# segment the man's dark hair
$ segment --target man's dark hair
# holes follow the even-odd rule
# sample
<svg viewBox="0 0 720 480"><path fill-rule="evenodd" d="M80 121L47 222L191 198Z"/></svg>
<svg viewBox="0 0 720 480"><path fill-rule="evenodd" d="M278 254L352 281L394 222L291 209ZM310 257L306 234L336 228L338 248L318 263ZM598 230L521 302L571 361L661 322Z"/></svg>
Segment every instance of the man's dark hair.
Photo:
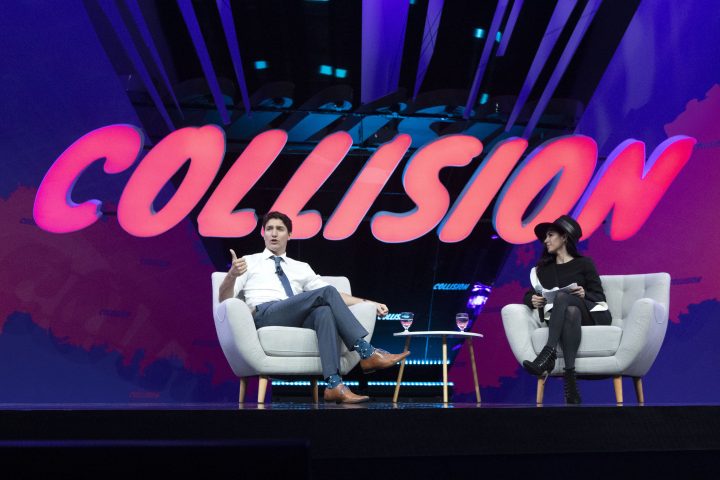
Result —
<svg viewBox="0 0 720 480"><path fill-rule="evenodd" d="M292 221L288 216L283 213L276 211L271 211L264 215L262 222L263 231L265 227L269 220L273 219L277 219L281 220L287 229L288 233L292 233Z"/></svg>

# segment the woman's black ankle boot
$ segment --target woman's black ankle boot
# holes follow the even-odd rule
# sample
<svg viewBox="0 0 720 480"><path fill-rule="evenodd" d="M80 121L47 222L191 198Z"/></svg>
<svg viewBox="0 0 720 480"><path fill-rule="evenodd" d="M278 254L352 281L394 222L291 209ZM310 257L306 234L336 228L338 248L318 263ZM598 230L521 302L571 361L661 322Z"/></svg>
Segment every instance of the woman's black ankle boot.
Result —
<svg viewBox="0 0 720 480"><path fill-rule="evenodd" d="M574 367L573 369L564 369L564 388L565 400L567 404L581 404L581 399L577 384L576 376Z"/></svg>
<svg viewBox="0 0 720 480"><path fill-rule="evenodd" d="M523 367L531 374L539 376L547 376L553 369L555 365L555 361L557 356L555 348L545 346L535 360L531 362L526 359L523 363Z"/></svg>

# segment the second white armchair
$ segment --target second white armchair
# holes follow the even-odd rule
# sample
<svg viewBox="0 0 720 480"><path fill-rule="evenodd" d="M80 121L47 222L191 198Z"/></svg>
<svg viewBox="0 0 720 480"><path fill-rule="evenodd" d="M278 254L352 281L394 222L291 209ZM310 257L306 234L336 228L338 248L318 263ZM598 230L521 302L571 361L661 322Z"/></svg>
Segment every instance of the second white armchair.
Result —
<svg viewBox="0 0 720 480"><path fill-rule="evenodd" d="M644 403L642 380L655 360L665 337L668 321L670 286L670 276L667 272L631 275L608 275L600 276L612 319L612 324L608 326L582 326L582 341L579 347L575 368L578 376L612 376L617 403L623 403L622 376L633 377L638 403ZM520 364L525 360L533 361L547 342L549 328L539 320L537 312L522 304L505 305L501 312L505 332L514 355ZM552 375L562 375L564 364L562 357L562 349L558 349L558 357ZM538 381L536 401L539 405L543 400L545 382L541 377Z"/></svg>

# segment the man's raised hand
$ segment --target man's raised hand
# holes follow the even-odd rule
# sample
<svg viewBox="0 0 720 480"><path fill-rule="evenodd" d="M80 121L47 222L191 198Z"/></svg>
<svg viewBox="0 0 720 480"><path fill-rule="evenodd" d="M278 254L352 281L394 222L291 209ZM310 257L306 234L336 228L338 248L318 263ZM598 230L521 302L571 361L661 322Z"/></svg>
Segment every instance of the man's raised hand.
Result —
<svg viewBox="0 0 720 480"><path fill-rule="evenodd" d="M232 260L231 267L228 273L230 275L233 277L239 277L247 271L247 266L246 262L244 258L238 258L234 250L230 249Z"/></svg>

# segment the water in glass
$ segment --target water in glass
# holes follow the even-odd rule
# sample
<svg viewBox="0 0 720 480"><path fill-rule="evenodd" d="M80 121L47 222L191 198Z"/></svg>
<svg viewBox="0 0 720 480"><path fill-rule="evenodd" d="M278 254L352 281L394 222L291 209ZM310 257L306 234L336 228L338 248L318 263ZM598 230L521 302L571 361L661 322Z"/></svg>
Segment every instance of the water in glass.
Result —
<svg viewBox="0 0 720 480"><path fill-rule="evenodd" d="M402 326L406 332L408 331L413 322L414 317L414 313L410 312L404 312L400 313L400 321Z"/></svg>
<svg viewBox="0 0 720 480"><path fill-rule="evenodd" d="M469 321L469 317L467 313L458 313L455 317L457 326L460 330L460 331L464 332L467 327Z"/></svg>

